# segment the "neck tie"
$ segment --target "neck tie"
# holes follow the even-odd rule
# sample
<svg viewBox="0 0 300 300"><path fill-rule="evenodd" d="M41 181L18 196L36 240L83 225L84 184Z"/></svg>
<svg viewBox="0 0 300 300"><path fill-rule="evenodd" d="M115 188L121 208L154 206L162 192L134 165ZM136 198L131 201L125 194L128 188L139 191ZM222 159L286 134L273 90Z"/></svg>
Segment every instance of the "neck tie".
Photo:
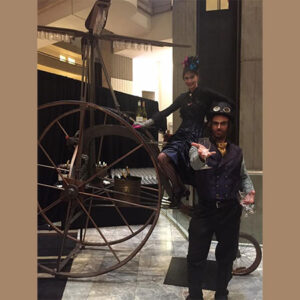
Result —
<svg viewBox="0 0 300 300"><path fill-rule="evenodd" d="M219 150L222 156L224 156L226 154L226 150L227 142L222 142L224 143L217 143L218 150Z"/></svg>

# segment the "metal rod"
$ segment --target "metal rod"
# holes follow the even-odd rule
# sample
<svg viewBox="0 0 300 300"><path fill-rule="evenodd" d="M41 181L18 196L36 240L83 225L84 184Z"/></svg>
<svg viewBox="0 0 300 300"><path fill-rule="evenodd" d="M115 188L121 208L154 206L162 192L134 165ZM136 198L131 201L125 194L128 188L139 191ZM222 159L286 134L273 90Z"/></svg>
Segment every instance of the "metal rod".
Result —
<svg viewBox="0 0 300 300"><path fill-rule="evenodd" d="M70 164L70 168L68 176L68 178L74 177L73 174L74 163L77 156L78 149L78 145L76 145L74 149L74 150L71 160Z"/></svg>
<svg viewBox="0 0 300 300"><path fill-rule="evenodd" d="M81 90L81 101L87 101L86 94L86 83L88 79L87 76L86 71L87 73L87 48L86 39L84 38L82 38L82 59L83 60L82 67L82 73Z"/></svg>
<svg viewBox="0 0 300 300"><path fill-rule="evenodd" d="M98 157L97 161L100 161L101 154L102 152L102 148L103 140L104 136L102 135L100 139L99 151L98 152ZM107 118L107 114L105 112L104 121L103 125L106 125Z"/></svg>
<svg viewBox="0 0 300 300"><path fill-rule="evenodd" d="M82 141L83 137L83 131L85 115L85 110L81 105L80 111L79 130L78 148L76 157L75 162L75 168L76 166L75 173L75 178L78 179L79 179L80 175L79 173L81 165L81 157L83 145Z"/></svg>
<svg viewBox="0 0 300 300"><path fill-rule="evenodd" d="M83 37L82 39L81 45L82 49L82 65L81 82L80 99L82 100L84 99L83 95L85 80L85 75L84 77L85 73L85 46L83 42Z"/></svg>
<svg viewBox="0 0 300 300"><path fill-rule="evenodd" d="M104 63L103 56L102 58L101 52L99 48L99 43L97 43L96 48L98 54L103 70L105 77L111 93L115 106L118 112L120 112L120 106L118 101L117 100L115 93L113 89L110 81L110 77L107 71L106 67Z"/></svg>

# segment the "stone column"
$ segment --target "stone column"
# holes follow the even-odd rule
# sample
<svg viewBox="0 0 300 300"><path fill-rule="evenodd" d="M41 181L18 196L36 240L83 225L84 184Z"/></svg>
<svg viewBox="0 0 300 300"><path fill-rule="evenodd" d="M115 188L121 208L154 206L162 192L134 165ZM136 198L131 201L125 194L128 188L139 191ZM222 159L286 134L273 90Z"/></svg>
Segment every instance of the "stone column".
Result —
<svg viewBox="0 0 300 300"><path fill-rule="evenodd" d="M240 89L240 130L239 135L240 141L240 145L243 150L247 168L251 170L262 170L262 0L252 0L250 1L242 1L242 14L241 18L242 22L241 31L241 66Z"/></svg>

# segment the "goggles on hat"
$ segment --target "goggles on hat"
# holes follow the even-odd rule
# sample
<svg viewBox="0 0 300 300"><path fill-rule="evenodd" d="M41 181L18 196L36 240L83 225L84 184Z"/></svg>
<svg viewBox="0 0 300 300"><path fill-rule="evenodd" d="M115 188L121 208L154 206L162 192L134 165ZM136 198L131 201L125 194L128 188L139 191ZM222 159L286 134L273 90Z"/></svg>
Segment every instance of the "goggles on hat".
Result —
<svg viewBox="0 0 300 300"><path fill-rule="evenodd" d="M226 106L225 107L221 107L217 105L218 106L214 106L212 109L213 112L228 113L232 112L231 111L231 108Z"/></svg>

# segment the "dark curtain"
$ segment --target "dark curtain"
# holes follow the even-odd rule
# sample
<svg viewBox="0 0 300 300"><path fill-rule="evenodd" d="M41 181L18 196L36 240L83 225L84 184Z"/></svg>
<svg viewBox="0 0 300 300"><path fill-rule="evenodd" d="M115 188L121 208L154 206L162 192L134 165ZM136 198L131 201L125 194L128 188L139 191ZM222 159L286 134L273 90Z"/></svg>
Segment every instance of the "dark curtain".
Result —
<svg viewBox="0 0 300 300"><path fill-rule="evenodd" d="M42 71L38 71L38 105L61 100L80 100L80 96L81 82L73 79ZM70 157L72 150L59 143L54 143L58 139L57 135L63 135L62 131L52 128L43 140L42 146L51 154L51 158L56 162L65 163ZM134 144L126 139L113 137L108 137L103 147L104 161L110 161L119 157L123 153L132 149ZM133 155L126 159L116 166L123 168L128 165L134 168L152 167L152 163L150 158L145 151L141 149ZM115 91L116 96L120 105L120 110L134 116L137 106L137 102L142 98ZM61 107L55 107L55 109L45 109L39 112L38 119L38 137L53 118L59 116L67 110ZM95 94L95 103L104 107L114 108L114 103L109 89L97 86ZM59 197L59 191L39 187L38 192L39 202L44 207ZM43 168L38 168L38 181L44 183L54 185L58 180L56 171ZM78 129L78 114L71 117L73 118L61 119L62 125L67 132L69 136L73 136ZM158 103L152 100L144 99L148 118L158 111ZM61 206L57 206L51 213L52 217L51 221L60 221L64 213L65 204L61 204ZM49 165L49 161L39 147L38 154L38 160L39 164ZM158 132L155 129L150 132L157 141Z"/></svg>
<svg viewBox="0 0 300 300"><path fill-rule="evenodd" d="M240 35L241 23L240 18L241 4L241 0L229 0L229 9L206 11L206 0L197 0L197 53L200 59L200 79L203 86L210 88L219 92L232 99L235 104L235 126L233 126L233 131L231 135L231 140L238 144L239 108L239 93L240 61Z"/></svg>

